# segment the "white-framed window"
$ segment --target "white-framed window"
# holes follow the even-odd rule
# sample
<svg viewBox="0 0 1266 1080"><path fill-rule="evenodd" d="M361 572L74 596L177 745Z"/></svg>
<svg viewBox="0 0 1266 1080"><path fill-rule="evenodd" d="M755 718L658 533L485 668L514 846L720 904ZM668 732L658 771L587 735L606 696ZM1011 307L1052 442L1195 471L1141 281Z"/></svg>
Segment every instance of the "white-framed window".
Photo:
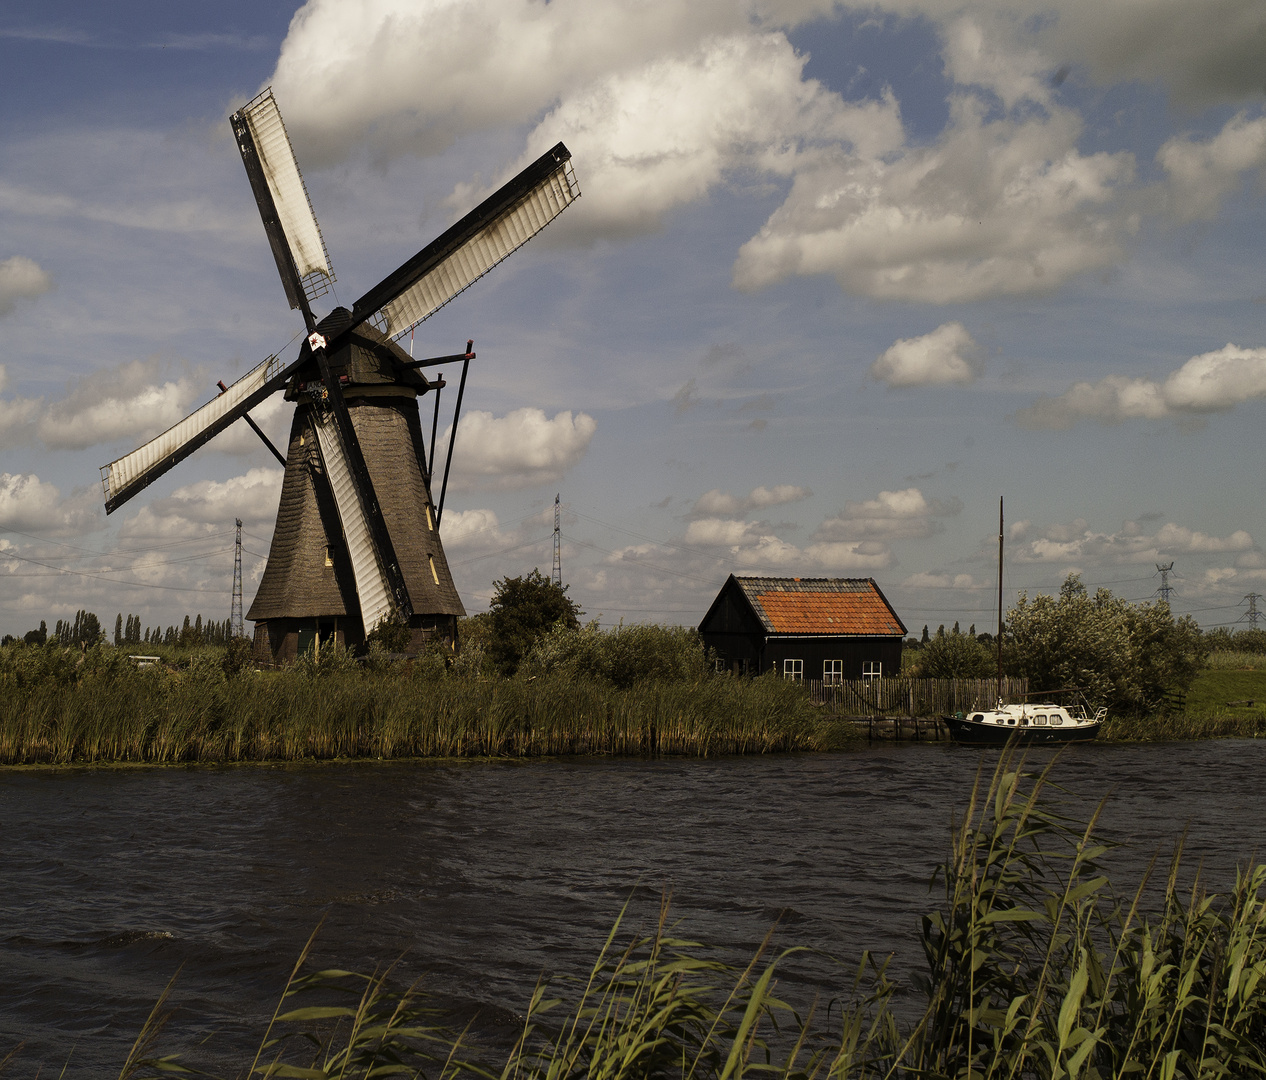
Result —
<svg viewBox="0 0 1266 1080"><path fill-rule="evenodd" d="M783 670L783 677L794 681L803 682L803 659L784 659Z"/></svg>
<svg viewBox="0 0 1266 1080"><path fill-rule="evenodd" d="M722 658L716 658L714 661L714 671L718 674L724 674L729 670L728 661Z"/></svg>
<svg viewBox="0 0 1266 1080"><path fill-rule="evenodd" d="M841 659L836 659L832 660L825 660L823 667L823 681L825 685L838 685L842 684L843 678L843 663Z"/></svg>
<svg viewBox="0 0 1266 1080"><path fill-rule="evenodd" d="M863 667L862 676L864 680L878 679L882 677L882 662L878 661L863 661Z"/></svg>

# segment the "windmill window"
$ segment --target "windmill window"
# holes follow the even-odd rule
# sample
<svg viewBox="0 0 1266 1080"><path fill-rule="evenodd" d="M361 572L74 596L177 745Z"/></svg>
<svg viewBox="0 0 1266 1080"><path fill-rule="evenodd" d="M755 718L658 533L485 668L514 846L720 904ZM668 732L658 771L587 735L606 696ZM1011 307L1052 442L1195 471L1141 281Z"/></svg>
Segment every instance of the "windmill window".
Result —
<svg viewBox="0 0 1266 1080"><path fill-rule="evenodd" d="M327 567L333 567L332 551L331 547L327 545L325 549L324 565Z"/></svg>
<svg viewBox="0 0 1266 1080"><path fill-rule="evenodd" d="M428 527L431 531L435 531L434 521L430 504L426 504L426 515Z"/></svg>
<svg viewBox="0 0 1266 1080"><path fill-rule="evenodd" d="M431 573L435 584L439 585L440 583L438 575L434 555L428 556Z"/></svg>

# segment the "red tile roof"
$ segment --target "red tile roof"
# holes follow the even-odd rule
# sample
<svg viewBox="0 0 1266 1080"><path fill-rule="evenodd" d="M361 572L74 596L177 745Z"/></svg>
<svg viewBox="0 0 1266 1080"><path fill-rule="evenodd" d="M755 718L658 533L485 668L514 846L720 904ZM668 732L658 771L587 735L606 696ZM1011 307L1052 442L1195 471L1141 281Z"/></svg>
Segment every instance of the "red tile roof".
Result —
<svg viewBox="0 0 1266 1080"><path fill-rule="evenodd" d="M735 578L769 632L799 634L840 634L866 636L904 636L905 629L872 579L817 579Z"/></svg>

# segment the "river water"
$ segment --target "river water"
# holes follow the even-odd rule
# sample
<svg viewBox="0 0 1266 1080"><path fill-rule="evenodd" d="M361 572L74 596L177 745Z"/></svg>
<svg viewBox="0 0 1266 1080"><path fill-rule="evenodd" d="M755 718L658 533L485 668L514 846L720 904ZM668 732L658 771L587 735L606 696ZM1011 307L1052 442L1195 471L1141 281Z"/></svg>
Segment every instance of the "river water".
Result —
<svg viewBox="0 0 1266 1080"><path fill-rule="evenodd" d="M298 952L321 918L317 958L365 972L400 958L402 975L427 974L426 986L492 1032L508 1030L542 972L585 972L628 898L633 925L649 926L667 888L684 934L725 948L727 958L745 962L776 920L780 942L821 949L785 973L790 997L842 992L851 973L825 956L854 962L863 949L894 954L892 972L902 978L919 966L918 918L936 902L928 881L947 851L951 814L961 812L985 753L946 745L888 745L851 753L712 760L346 763L334 765L0 771L0 1056L24 1043L4 1076L56 1075L115 1076L153 1001L179 969L172 1000L179 1008L162 1046L232 1075L245 1066ZM1124 844L1110 858L1119 891L1132 890L1149 858L1188 829L1187 852L1214 889L1230 885L1236 863L1265 848L1266 739L1136 746L1090 745L1068 748L1055 776L1089 808L1107 795L1104 832Z"/></svg>

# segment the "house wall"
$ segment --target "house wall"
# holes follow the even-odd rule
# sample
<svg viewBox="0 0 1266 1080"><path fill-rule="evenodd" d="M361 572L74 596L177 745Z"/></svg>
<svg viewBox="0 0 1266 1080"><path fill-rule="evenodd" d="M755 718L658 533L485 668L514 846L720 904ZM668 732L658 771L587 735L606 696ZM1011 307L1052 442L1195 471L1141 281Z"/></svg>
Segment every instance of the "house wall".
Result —
<svg viewBox="0 0 1266 1080"><path fill-rule="evenodd" d="M902 639L883 637L783 637L774 635L769 638L763 650L761 672L775 668L780 675L784 669L783 661L787 659L800 659L803 663L803 677L808 680L822 680L825 660L843 660L842 675L843 679L861 679L866 661L881 662L884 676L900 672Z"/></svg>

